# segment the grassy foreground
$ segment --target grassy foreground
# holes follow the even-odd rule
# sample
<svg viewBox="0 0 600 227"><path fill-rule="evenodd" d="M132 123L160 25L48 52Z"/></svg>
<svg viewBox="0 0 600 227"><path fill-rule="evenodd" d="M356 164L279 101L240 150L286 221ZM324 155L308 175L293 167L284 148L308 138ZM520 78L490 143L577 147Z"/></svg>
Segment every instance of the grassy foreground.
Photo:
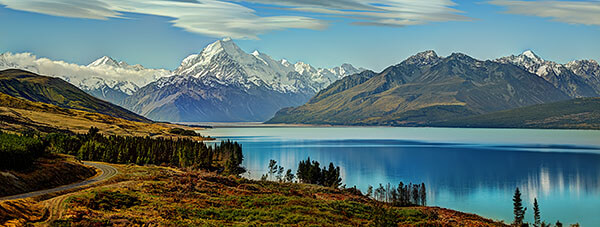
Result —
<svg viewBox="0 0 600 227"><path fill-rule="evenodd" d="M120 174L102 185L66 195L62 200L64 204L54 207L63 207L59 214L48 219L44 211L44 206L34 200L5 202L0 203L0 207L12 207L14 211L11 219L5 218L5 221L13 223L43 223L55 226L129 226L146 225L169 226L349 226L503 226L506 225L474 215L433 207L390 207L348 190L341 190L313 185L250 180L236 177L226 177L207 172L187 171L165 167L126 165L114 165L119 170Z"/></svg>

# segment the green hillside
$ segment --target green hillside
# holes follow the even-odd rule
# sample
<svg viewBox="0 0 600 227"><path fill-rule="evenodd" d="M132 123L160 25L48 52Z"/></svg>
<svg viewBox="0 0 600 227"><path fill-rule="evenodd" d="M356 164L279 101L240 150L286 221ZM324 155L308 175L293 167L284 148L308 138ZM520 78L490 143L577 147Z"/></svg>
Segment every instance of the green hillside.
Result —
<svg viewBox="0 0 600 227"><path fill-rule="evenodd" d="M431 126L454 127L475 127L498 128L550 128L573 129L600 129L600 98L579 98L565 101L536 105L525 107L468 117L442 122L430 124Z"/></svg>
<svg viewBox="0 0 600 227"><path fill-rule="evenodd" d="M21 70L11 69L0 71L0 92L14 97L18 97L37 102L41 102L55 105L61 107L75 109L104 114L115 117L142 122L152 122L145 118L123 108L99 99L92 96L63 80L58 78L43 76Z"/></svg>

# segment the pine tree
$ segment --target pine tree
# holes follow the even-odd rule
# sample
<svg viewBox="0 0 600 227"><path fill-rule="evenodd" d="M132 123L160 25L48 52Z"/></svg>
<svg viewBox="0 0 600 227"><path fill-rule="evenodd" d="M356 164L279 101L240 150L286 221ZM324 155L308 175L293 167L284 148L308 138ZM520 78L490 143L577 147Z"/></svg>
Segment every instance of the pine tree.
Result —
<svg viewBox="0 0 600 227"><path fill-rule="evenodd" d="M373 198L373 187L370 185L369 184L367 191L367 195L369 198Z"/></svg>
<svg viewBox="0 0 600 227"><path fill-rule="evenodd" d="M537 198L534 198L533 210L534 214L534 226L536 227L540 227L541 225L541 220L539 208L537 200Z"/></svg>
<svg viewBox="0 0 600 227"><path fill-rule="evenodd" d="M514 222L515 225L520 226L523 224L524 215L525 215L526 208L523 207L522 204L521 194L518 187L517 187L513 198L514 208L514 213L515 217Z"/></svg>
<svg viewBox="0 0 600 227"><path fill-rule="evenodd" d="M421 204L419 205L426 206L426 188L424 183L422 183L420 189L420 193L419 193L421 198L420 199Z"/></svg>

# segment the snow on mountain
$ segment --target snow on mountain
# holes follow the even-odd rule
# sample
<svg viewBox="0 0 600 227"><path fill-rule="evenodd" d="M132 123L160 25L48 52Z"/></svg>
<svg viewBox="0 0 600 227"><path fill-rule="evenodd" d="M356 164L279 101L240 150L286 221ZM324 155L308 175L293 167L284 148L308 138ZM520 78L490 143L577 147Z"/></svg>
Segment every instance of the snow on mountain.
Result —
<svg viewBox="0 0 600 227"><path fill-rule="evenodd" d="M402 62L405 64L409 64L418 66L431 65L437 63L442 60L442 58L438 56L436 52L432 50L426 50L428 51L421 52L409 57L409 58Z"/></svg>
<svg viewBox="0 0 600 227"><path fill-rule="evenodd" d="M114 92L123 93L116 95L120 97L130 95L137 91L141 87L162 77L171 75L170 71L162 69L147 69L140 65L130 65L122 61L118 62L111 58L106 56L102 57L86 66L69 63L62 61L56 61L45 58L40 58L30 53L12 53L8 52L0 55L0 69L16 68L31 71L43 75L58 77L97 97L106 99L117 104L119 100L113 100L114 94L109 94Z"/></svg>
<svg viewBox="0 0 600 227"><path fill-rule="evenodd" d="M174 72L175 76L162 78L144 87L123 101L123 105L138 113L155 120L185 122L222 121L264 121L270 118L281 108L302 105L319 91L340 78L362 71L348 64L330 69L315 68L303 62L291 63L286 60L276 60L264 53L257 51L246 53L235 44L232 40L227 38L208 45L200 53L191 55L185 58ZM114 63L104 58L101 62Z"/></svg>
<svg viewBox="0 0 600 227"><path fill-rule="evenodd" d="M268 55L259 51L255 51L249 54L240 49L231 39L227 38L215 42L207 46L198 54L191 55L184 59L181 64L174 72L174 74L181 75L190 76L198 78L211 78L225 84L238 84L248 88L253 84L259 86L265 85L274 90L285 93L315 93L324 88L336 80L348 75L360 72L363 69L357 69L348 63L332 69L317 69L308 64L301 62L292 64L285 60L275 60Z"/></svg>
<svg viewBox="0 0 600 227"><path fill-rule="evenodd" d="M515 65L531 73L538 75L572 97L587 97L600 95L600 80L598 76L600 72L594 64L595 61L575 61L565 64L561 64L551 61L545 60L537 55L532 50L527 50L521 54L504 57L494 60L497 62Z"/></svg>
<svg viewBox="0 0 600 227"><path fill-rule="evenodd" d="M546 61L534 53L530 50L528 50L517 56L513 55L497 59L496 61L502 63L506 63L513 64L519 66L523 68L527 71L534 74L544 78L548 77L549 74L553 74L558 75L565 70L563 65L550 61Z"/></svg>

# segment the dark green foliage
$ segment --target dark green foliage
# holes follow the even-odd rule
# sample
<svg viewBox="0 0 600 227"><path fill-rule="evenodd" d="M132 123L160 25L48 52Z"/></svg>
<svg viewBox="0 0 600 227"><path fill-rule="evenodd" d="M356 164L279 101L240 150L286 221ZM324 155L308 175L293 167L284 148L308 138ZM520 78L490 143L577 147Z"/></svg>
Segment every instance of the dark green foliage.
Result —
<svg viewBox="0 0 600 227"><path fill-rule="evenodd" d="M180 128L173 128L169 130L169 133L176 134L176 135L191 136L199 136L199 134L192 130L187 130Z"/></svg>
<svg viewBox="0 0 600 227"><path fill-rule="evenodd" d="M33 135L23 135L7 134L0 131L0 169L22 169L30 167L35 160L44 154L45 148L46 146L43 141Z"/></svg>
<svg viewBox="0 0 600 227"><path fill-rule="evenodd" d="M534 198L533 210L534 214L534 226L536 227L540 227L541 225L541 220L539 208L537 200L537 198Z"/></svg>
<svg viewBox="0 0 600 227"><path fill-rule="evenodd" d="M523 223L525 212L527 208L524 208L522 205L521 193L520 192L518 187L517 187L513 198L514 212L515 217L514 220L514 224L518 226L522 225Z"/></svg>
<svg viewBox="0 0 600 227"><path fill-rule="evenodd" d="M223 171L227 174L237 175L246 172L244 168L240 167L243 157L241 145L236 142L226 141L222 141L219 145L213 146L208 146L204 143L188 139L181 139L175 140L162 138L113 136L104 136L98 133L98 129L93 127L85 134L68 135L64 134L48 134L45 139L53 151L73 155L82 160L87 160L126 164L131 163L141 165L148 164L163 165L167 165L185 168L189 167L193 168L213 170L224 162Z"/></svg>
<svg viewBox="0 0 600 227"><path fill-rule="evenodd" d="M340 168L335 166L331 162L328 167L329 168L323 167L321 170L320 163L316 161L311 161L310 157L306 160L300 161L297 172L297 177L299 181L303 183L314 184L335 188L338 188L341 184L342 180L340 174Z"/></svg>
<svg viewBox="0 0 600 227"><path fill-rule="evenodd" d="M384 208L380 205L376 206L374 206L372 213L372 220L374 220L374 226L380 227L397 226L398 220L398 219L394 213L393 210Z"/></svg>

